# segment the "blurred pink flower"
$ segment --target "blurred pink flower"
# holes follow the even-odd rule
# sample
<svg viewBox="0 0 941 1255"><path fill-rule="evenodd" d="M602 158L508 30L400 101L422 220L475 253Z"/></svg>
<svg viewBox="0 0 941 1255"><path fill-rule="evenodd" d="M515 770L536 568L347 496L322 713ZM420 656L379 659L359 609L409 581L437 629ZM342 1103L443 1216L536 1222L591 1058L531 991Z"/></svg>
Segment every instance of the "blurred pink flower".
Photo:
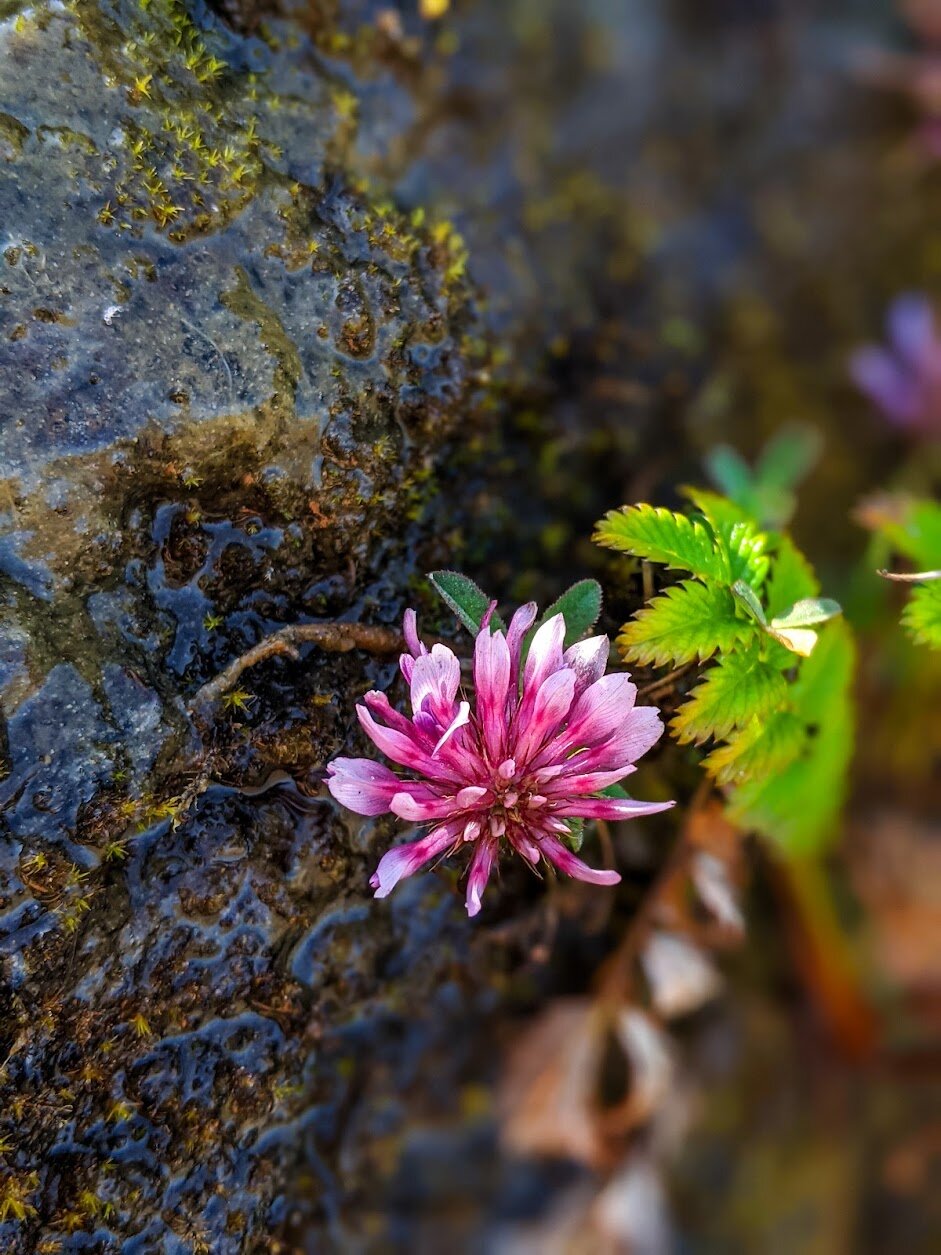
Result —
<svg viewBox="0 0 941 1255"><path fill-rule="evenodd" d="M896 426L920 435L941 435L941 336L933 308L927 297L917 293L907 293L896 298L890 306L886 321L888 345L866 345L855 352L850 359L850 373L857 386L882 412Z"/></svg>
<svg viewBox="0 0 941 1255"><path fill-rule="evenodd" d="M663 729L656 708L634 706L636 691L627 674L604 674L609 648L607 637L598 636L563 649L565 622L559 613L536 630L525 663L521 660L522 641L535 621L536 606L531 603L516 611L506 633L489 629L488 616L476 639L473 664L474 704L459 698L460 662L450 648L436 643L430 651L418 640L415 611L405 612L404 632L409 652L401 656L400 666L411 693L412 718L394 710L383 692L368 692L357 712L362 726L381 752L411 775L399 775L382 764L366 759L337 758L328 768L328 788L338 801L360 814L373 816L390 811L405 820L432 825L425 836L387 851L370 881L377 897L385 897L401 879L468 842L473 848L466 894L467 913L476 915L503 841L534 866L543 858L573 877L603 886L619 882L618 872L590 869L565 843L573 819L617 820L662 811L674 803L647 803L599 794L635 770L634 764L659 738Z"/></svg>

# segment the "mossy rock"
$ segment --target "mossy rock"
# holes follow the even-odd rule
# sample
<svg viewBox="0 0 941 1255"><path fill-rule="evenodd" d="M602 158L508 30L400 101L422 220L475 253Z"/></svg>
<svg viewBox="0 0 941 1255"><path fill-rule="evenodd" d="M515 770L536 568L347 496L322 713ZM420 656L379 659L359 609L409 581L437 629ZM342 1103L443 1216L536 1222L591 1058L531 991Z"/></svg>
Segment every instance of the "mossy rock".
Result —
<svg viewBox="0 0 941 1255"><path fill-rule="evenodd" d="M435 469L467 422L479 381L479 335L459 243L448 229L407 219L349 175L343 160L357 130L357 81L325 68L306 31L283 17L262 21L255 5L213 9L176 0L0 5L0 212L6 244L0 259L0 1046L0 1246L12 1252L65 1249L231 1252L263 1248L285 1217L284 1185L299 1149L352 1081L340 1053L314 1066L315 1041L330 1039L357 1006L377 1015L403 997L400 982L376 980L381 954L404 943L424 966L429 1000L452 960L447 931L461 928L435 888L417 889L408 908L364 929L370 836L344 823L328 800L307 801L292 785L244 794L283 767L315 795L324 761L347 741L354 695L389 676L383 661L320 656L263 670L255 694L194 725L186 704L201 682L278 623L328 615L395 621L420 548L434 531Z"/></svg>

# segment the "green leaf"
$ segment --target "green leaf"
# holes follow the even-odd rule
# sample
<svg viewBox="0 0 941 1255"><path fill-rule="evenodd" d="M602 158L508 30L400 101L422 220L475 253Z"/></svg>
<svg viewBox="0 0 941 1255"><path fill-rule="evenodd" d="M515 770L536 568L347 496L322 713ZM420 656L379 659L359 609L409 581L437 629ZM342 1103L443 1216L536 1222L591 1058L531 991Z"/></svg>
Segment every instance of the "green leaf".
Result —
<svg viewBox="0 0 941 1255"><path fill-rule="evenodd" d="M768 614L773 617L781 616L787 608L800 600L817 596L820 590L818 582L810 565L788 536L783 534L778 537L770 576L767 588Z"/></svg>
<svg viewBox="0 0 941 1255"><path fill-rule="evenodd" d="M855 662L855 650L851 633L844 620L835 620L820 633L818 645L812 656L802 663L792 689L793 707L808 724L823 726L832 710L839 711L842 704L849 702L849 690L852 682Z"/></svg>
<svg viewBox="0 0 941 1255"><path fill-rule="evenodd" d="M763 627L767 624L766 616L760 601L756 594L747 582L739 580L732 587L732 593L736 601L756 623Z"/></svg>
<svg viewBox="0 0 941 1255"><path fill-rule="evenodd" d="M757 649L739 650L722 656L716 665L709 670L673 719L671 728L681 743L701 743L711 738L723 738L754 719L760 719L774 712L787 701L788 685L782 673L759 657Z"/></svg>
<svg viewBox="0 0 941 1255"><path fill-rule="evenodd" d="M767 576L770 565L770 559L766 552L768 541L767 535L758 531L752 522L738 522L729 527L724 525L717 529L728 554L732 582L743 581L756 590L761 588Z"/></svg>
<svg viewBox="0 0 941 1255"><path fill-rule="evenodd" d="M726 744L719 746L704 760L704 766L719 784L725 785L746 779L761 779L781 770L796 758L805 746L807 731L800 719L791 710L779 710L764 719L756 719L730 736Z"/></svg>
<svg viewBox="0 0 941 1255"><path fill-rule="evenodd" d="M797 857L821 852L835 835L846 792L849 761L852 753L854 724L851 689L856 653L847 624L839 619L826 628L813 655L802 665L792 692L792 706L807 731L802 752L786 766L743 783L731 791L728 810L731 818L745 828L750 828L778 844L787 855Z"/></svg>
<svg viewBox="0 0 941 1255"><path fill-rule="evenodd" d="M780 615L771 619L770 626L777 630L797 628L825 622L841 614L843 610L836 601L826 598L805 598L797 601Z"/></svg>
<svg viewBox="0 0 941 1255"><path fill-rule="evenodd" d="M754 528L754 521L751 515L736 502L719 494L697 486L685 485L680 490L695 506L715 531L725 528L729 529L737 523L743 523Z"/></svg>
<svg viewBox="0 0 941 1255"><path fill-rule="evenodd" d="M902 622L917 642L941 650L941 582L930 582L915 588L902 616Z"/></svg>
<svg viewBox="0 0 941 1255"><path fill-rule="evenodd" d="M726 652L755 635L755 626L736 613L735 602L729 590L715 585L704 585L691 579L667 589L625 624L617 642L626 660L648 665L676 665L709 658L718 650Z"/></svg>
<svg viewBox="0 0 941 1255"><path fill-rule="evenodd" d="M790 424L781 428L764 447L755 469L755 477L761 489L773 488L791 493L813 468L819 458L822 447L821 435L817 429L805 424Z"/></svg>
<svg viewBox="0 0 941 1255"><path fill-rule="evenodd" d="M567 648L585 636L596 623L601 613L602 589L596 580L586 579L574 584L553 603L545 612L539 623L544 623L558 613L563 613L566 627L565 646Z"/></svg>
<svg viewBox="0 0 941 1255"><path fill-rule="evenodd" d="M564 821L568 829L568 833L564 838L566 845L575 853L579 853L584 841L584 834L585 820L580 817L574 817Z"/></svg>
<svg viewBox="0 0 941 1255"><path fill-rule="evenodd" d="M706 468L712 480L723 493L738 504L751 492L753 485L753 475L751 469L736 449L726 445L719 445L710 450L705 459Z"/></svg>
<svg viewBox="0 0 941 1255"><path fill-rule="evenodd" d="M717 543L716 539L701 522L663 508L644 504L611 511L600 521L595 534L596 542L612 549L665 565L670 568L686 570L703 579L725 584L732 583L727 551Z"/></svg>
<svg viewBox="0 0 941 1255"><path fill-rule="evenodd" d="M619 782L606 787L600 791L600 796L612 798L625 799L629 799L630 795L624 787Z"/></svg>
<svg viewBox="0 0 941 1255"><path fill-rule="evenodd" d="M769 538L759 530L753 518L740 504L718 494L695 487L686 486L682 490L701 513L708 528L713 531L719 548L727 553L731 582L742 579L755 588L761 587L768 572L769 560L765 552Z"/></svg>
<svg viewBox="0 0 941 1255"><path fill-rule="evenodd" d="M893 547L922 570L930 570L941 565L941 503L915 498L892 497L879 499L874 505L869 505L867 512L877 530L887 537Z"/></svg>
<svg viewBox="0 0 941 1255"><path fill-rule="evenodd" d="M719 445L706 458L707 471L718 487L755 522L763 527L777 527L787 522L793 513L796 502L794 490L813 465L819 455L821 441L816 429L803 425L793 425L782 428L764 448L754 469L750 468L738 452L729 446Z"/></svg>
<svg viewBox="0 0 941 1255"><path fill-rule="evenodd" d="M834 837L845 798L847 769L852 750L852 720L834 720L815 739L806 743L806 752L778 771L761 775L733 789L728 805L728 814L740 826L751 829L777 844L788 855L795 857L821 853Z"/></svg>
<svg viewBox="0 0 941 1255"><path fill-rule="evenodd" d="M475 635L479 632L482 620L492 600L469 578L457 572L451 571L434 571L427 576L435 590L464 625ZM493 629L504 630L504 624L495 611L489 623Z"/></svg>

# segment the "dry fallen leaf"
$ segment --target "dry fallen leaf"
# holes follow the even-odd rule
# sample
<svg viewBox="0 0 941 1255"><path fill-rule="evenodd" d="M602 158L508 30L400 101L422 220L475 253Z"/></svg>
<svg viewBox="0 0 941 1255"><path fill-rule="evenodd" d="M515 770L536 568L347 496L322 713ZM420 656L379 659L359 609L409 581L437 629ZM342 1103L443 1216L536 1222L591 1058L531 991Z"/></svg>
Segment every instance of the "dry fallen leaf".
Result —
<svg viewBox="0 0 941 1255"><path fill-rule="evenodd" d="M665 1019L672 1019L695 1011L717 994L721 988L721 978L711 961L700 948L684 938L668 932L658 931L651 934L641 952L641 962L650 990L653 1006L657 1013Z"/></svg>
<svg viewBox="0 0 941 1255"><path fill-rule="evenodd" d="M566 1157L597 1168L610 1162L610 1150L598 1126L596 1090L608 1032L608 1023L597 1005L587 998L555 1001L541 1014L520 1039L510 1057L501 1089L502 1137L508 1149L519 1154Z"/></svg>
<svg viewBox="0 0 941 1255"><path fill-rule="evenodd" d="M521 1037L508 1061L501 1089L500 1107L502 1138L507 1148L517 1154L564 1157L598 1169L609 1168L621 1158L630 1132L650 1119L673 1088L674 1060L665 1034L646 1012L601 1001L570 999L553 1002ZM619 1048L622 1060L615 1073L628 1078L626 1091L603 1101L607 1066L614 1065Z"/></svg>

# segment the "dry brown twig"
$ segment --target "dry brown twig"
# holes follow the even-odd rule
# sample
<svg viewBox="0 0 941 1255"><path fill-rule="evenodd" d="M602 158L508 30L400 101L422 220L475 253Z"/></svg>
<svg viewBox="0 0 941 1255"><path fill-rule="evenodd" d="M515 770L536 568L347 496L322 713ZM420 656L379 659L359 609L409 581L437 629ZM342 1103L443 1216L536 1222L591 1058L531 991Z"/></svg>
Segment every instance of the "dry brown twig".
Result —
<svg viewBox="0 0 941 1255"><path fill-rule="evenodd" d="M694 669L696 662L690 662L676 668L654 682L639 689L637 694L638 698L646 700L651 699L655 700L672 691L676 685L676 681Z"/></svg>
<svg viewBox="0 0 941 1255"><path fill-rule="evenodd" d="M211 706L233 687L245 671L273 656L286 656L294 660L299 659L299 646L312 643L329 652L347 652L356 648L379 654L392 654L404 649L404 638L396 628L345 622L324 622L312 624L296 624L285 627L265 638L234 660L218 675L199 689L189 704L190 713Z"/></svg>

